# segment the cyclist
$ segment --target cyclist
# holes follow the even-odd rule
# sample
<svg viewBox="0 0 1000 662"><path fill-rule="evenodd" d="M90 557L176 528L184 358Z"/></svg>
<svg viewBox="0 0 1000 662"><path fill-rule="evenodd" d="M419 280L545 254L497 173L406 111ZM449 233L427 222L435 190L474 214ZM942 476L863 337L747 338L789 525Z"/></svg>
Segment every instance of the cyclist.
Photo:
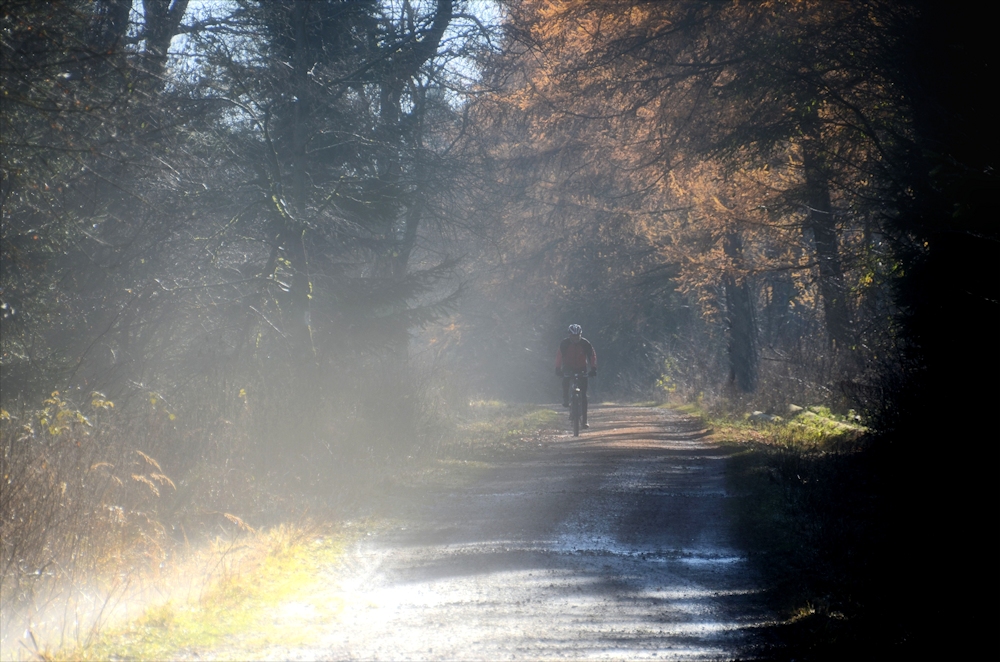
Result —
<svg viewBox="0 0 1000 662"><path fill-rule="evenodd" d="M578 383L581 389L582 419L582 426L588 429L587 416L587 377L597 377L597 360L596 353L591 343L582 337L582 327L578 324L571 324L568 328L569 336L561 341L557 354L555 369L557 375L563 378L562 382L563 396L563 407L569 407L569 389L572 376L574 372L586 372L585 376L581 377Z"/></svg>

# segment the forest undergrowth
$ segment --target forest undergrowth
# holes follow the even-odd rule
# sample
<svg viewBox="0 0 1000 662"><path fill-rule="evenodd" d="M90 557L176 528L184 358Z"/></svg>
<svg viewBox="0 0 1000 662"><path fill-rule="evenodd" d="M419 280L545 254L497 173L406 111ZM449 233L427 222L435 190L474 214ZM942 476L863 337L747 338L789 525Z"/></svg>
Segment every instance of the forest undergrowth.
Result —
<svg viewBox="0 0 1000 662"><path fill-rule="evenodd" d="M54 392L41 410L12 414L4 410L0 428L3 446L3 573L0 578L4 608L1 659L106 659L112 655L144 660L168 657L186 649L224 645L228 638L254 633L262 642L272 635L288 643L296 638L264 618L279 601L290 599L315 579L316 572L335 564L346 544L378 526L378 500L396 485L471 480L491 462L534 442L557 414L544 408L478 400L435 421L438 440L431 448L400 442L410 453L376 470L352 463L362 476L379 474L379 481L342 481L318 495L307 482L296 487L288 480L260 480L247 491L221 498L227 462L211 467L204 460L191 464L186 474L170 477L151 454L139 449L116 416L114 404L95 393L88 405L80 407ZM325 614L337 605L313 605Z"/></svg>
<svg viewBox="0 0 1000 662"><path fill-rule="evenodd" d="M363 523L334 524L299 521L266 529L245 531L225 538L219 537L171 569L176 575L186 571L197 580L160 594L159 599L136 609L133 617L109 622L107 626L93 629L86 638L69 642L60 648L35 650L36 657L52 660L168 659L191 650L223 649L231 642L247 647L265 646L274 641L290 644L306 644L311 631L304 627L300 614L280 615L280 608L289 601L316 618L334 618L343 605L334 597L324 595L322 600L316 599L314 588L318 577L336 567L346 545L360 534Z"/></svg>
<svg viewBox="0 0 1000 662"><path fill-rule="evenodd" d="M897 585L900 573L899 558L892 558L897 545L887 521L891 507L886 498L891 473L873 435L851 415L839 416L822 407L803 408L792 405L786 415L712 416L690 406L689 412L702 415L713 429L715 439L735 449L726 466L729 490L740 497L728 501L737 536L749 554L750 562L768 588L769 600L781 619L767 628L765 639L773 659L899 659L912 645L915 633L910 605L902 604Z"/></svg>

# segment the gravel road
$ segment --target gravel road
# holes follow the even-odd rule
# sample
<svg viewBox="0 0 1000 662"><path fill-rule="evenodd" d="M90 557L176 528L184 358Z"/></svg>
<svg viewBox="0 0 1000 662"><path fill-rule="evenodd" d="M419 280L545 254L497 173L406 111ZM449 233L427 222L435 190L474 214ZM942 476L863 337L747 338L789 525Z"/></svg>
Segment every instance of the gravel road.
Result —
<svg viewBox="0 0 1000 662"><path fill-rule="evenodd" d="M729 660L755 658L757 629L769 619L757 581L728 531L723 467L726 451L710 442L694 419L659 409L601 405L591 412L592 428L577 439L565 432L554 432L514 457L491 466L473 485L400 493L388 507L392 525L356 544L339 570L329 597L345 602L339 617L310 645L269 651L265 656L292 659L470 660L603 659Z"/></svg>

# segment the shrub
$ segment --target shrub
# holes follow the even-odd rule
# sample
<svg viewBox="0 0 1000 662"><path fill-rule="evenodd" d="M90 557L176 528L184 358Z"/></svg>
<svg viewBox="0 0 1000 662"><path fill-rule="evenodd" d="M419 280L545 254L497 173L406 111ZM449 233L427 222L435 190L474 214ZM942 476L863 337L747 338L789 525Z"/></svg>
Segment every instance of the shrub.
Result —
<svg viewBox="0 0 1000 662"><path fill-rule="evenodd" d="M117 573L123 568L141 567L162 561L164 530L156 515L160 495L175 486L152 456L132 446L115 423L113 404L96 392L84 411L54 391L40 409L15 416L4 410L0 414L0 474L3 478L0 505L0 588L4 609L11 609L30 601L40 586L62 584L75 579Z"/></svg>

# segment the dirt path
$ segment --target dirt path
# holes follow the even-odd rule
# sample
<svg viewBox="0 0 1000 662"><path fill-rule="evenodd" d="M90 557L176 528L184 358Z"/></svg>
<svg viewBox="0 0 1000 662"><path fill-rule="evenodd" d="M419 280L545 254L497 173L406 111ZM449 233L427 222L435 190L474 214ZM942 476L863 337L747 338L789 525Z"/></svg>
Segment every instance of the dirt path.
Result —
<svg viewBox="0 0 1000 662"><path fill-rule="evenodd" d="M337 622L310 624L319 637L304 646L285 646L256 652L260 657L292 659L658 659L687 660L752 658L755 645L754 628L768 618L746 560L726 531L723 450L707 441L693 420L660 409L607 406L593 408L590 430L577 439L565 433L544 438L541 445L490 469L471 486L398 494L385 513L398 524L357 544L329 588L329 599L344 601ZM290 606L291 617L312 620Z"/></svg>

